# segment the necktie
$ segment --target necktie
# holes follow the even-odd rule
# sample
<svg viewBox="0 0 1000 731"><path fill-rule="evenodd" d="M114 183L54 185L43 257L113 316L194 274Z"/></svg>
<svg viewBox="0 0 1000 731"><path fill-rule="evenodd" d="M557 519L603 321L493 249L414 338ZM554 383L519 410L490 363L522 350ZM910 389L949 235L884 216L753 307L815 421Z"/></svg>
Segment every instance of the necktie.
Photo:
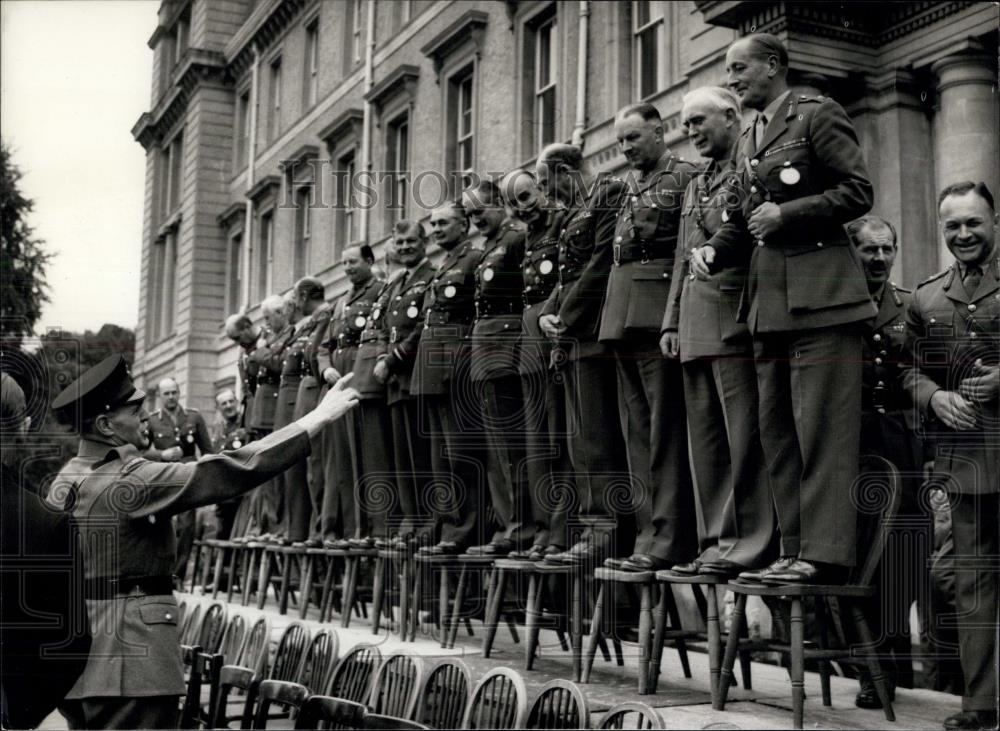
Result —
<svg viewBox="0 0 1000 731"><path fill-rule="evenodd" d="M761 144L767 124L767 117L762 113L758 113L755 125L755 147L759 148Z"/></svg>
<svg viewBox="0 0 1000 731"><path fill-rule="evenodd" d="M965 275L963 282L967 293L970 299L973 298L977 290L982 279L983 273L981 267L977 266L968 266Z"/></svg>
<svg viewBox="0 0 1000 731"><path fill-rule="evenodd" d="M406 283L410 273L409 269L404 269L402 274L399 279L399 289L402 290Z"/></svg>

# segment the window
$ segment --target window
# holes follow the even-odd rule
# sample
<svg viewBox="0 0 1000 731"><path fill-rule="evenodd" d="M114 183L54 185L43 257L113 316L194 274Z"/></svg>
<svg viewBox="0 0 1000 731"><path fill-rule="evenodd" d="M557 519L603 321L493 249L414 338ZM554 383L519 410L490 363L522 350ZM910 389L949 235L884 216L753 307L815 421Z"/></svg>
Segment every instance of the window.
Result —
<svg viewBox="0 0 1000 731"><path fill-rule="evenodd" d="M391 4L392 10L392 18L393 28L398 31L410 22L412 14L411 0L396 0Z"/></svg>
<svg viewBox="0 0 1000 731"><path fill-rule="evenodd" d="M524 26L524 43L522 56L524 67L523 77L522 106L524 110L521 132L522 157L526 159L535 156L543 146L556 140L557 134L557 85L559 65L558 60L558 41L556 7L553 3L547 9L528 20Z"/></svg>
<svg viewBox="0 0 1000 731"><path fill-rule="evenodd" d="M281 58L277 57L270 65L270 78L269 83L270 97L268 121L268 141L273 140L280 131L281 121L282 87L282 75Z"/></svg>
<svg viewBox="0 0 1000 731"><path fill-rule="evenodd" d="M245 168L248 164L251 119L250 100L250 91L248 90L240 95L238 102L237 114L236 157L235 171L239 171Z"/></svg>
<svg viewBox="0 0 1000 731"><path fill-rule="evenodd" d="M258 235L256 290L254 300L258 302L262 301L269 294L273 235L274 231L273 210L261 214Z"/></svg>
<svg viewBox="0 0 1000 731"><path fill-rule="evenodd" d="M363 40L362 33L363 13L362 0L352 0L351 25L352 36L351 40L352 56L354 65L360 64L362 59L362 50Z"/></svg>
<svg viewBox="0 0 1000 731"><path fill-rule="evenodd" d="M295 244L293 254L293 261L292 274L295 281L306 275L310 252L311 225L310 186L305 186L296 191L295 199Z"/></svg>
<svg viewBox="0 0 1000 731"><path fill-rule="evenodd" d="M448 120L448 134L449 138L447 168L453 179L453 192L457 194L460 189L464 189L471 181L470 175L474 167L476 118L475 109L474 67L470 66L449 79Z"/></svg>
<svg viewBox="0 0 1000 731"><path fill-rule="evenodd" d="M660 74L661 61L660 52L663 42L663 28L664 24L663 9L661 3L654 0L632 0L634 77L637 85L636 92L638 99L645 99L660 90L663 85Z"/></svg>
<svg viewBox="0 0 1000 731"><path fill-rule="evenodd" d="M160 213L160 224L164 223L176 210L180 206L181 188L181 181L183 173L183 135L179 133L160 150L160 183L159 187L160 195L159 209Z"/></svg>
<svg viewBox="0 0 1000 731"><path fill-rule="evenodd" d="M177 229L171 229L168 233L154 242L152 253L150 272L150 316L146 319L151 325L151 342L158 342L173 333L176 294L177 272Z"/></svg>
<svg viewBox="0 0 1000 731"><path fill-rule="evenodd" d="M240 309L242 292L242 232L238 232L229 237L226 265L226 313L233 313Z"/></svg>
<svg viewBox="0 0 1000 731"><path fill-rule="evenodd" d="M407 113L388 124L387 156L388 178L389 188L388 192L389 202L386 208L390 225L406 216L408 200L409 168L409 117Z"/></svg>
<svg viewBox="0 0 1000 731"><path fill-rule="evenodd" d="M337 207L338 211L336 231L336 239L334 243L334 253L337 257L343 249L358 238L358 216L355 208L354 191L355 176L357 171L355 153L353 149L338 159L337 164Z"/></svg>
<svg viewBox="0 0 1000 731"><path fill-rule="evenodd" d="M177 20L174 32L175 41L174 46L175 51L174 64L179 63L188 47L189 39L189 27L188 16L186 15Z"/></svg>
<svg viewBox="0 0 1000 731"><path fill-rule="evenodd" d="M318 98L319 64L319 35L317 18L306 29L305 59L304 68L304 80L303 109L308 110L315 104Z"/></svg>

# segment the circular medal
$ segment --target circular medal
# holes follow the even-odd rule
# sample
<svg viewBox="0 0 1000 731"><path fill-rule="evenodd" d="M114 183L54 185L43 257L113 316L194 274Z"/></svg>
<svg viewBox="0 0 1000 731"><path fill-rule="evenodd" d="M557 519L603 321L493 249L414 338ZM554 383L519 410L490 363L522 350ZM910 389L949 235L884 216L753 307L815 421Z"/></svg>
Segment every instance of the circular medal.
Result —
<svg viewBox="0 0 1000 731"><path fill-rule="evenodd" d="M444 290L444 296L449 299L455 297L457 293L457 288L453 285L448 285Z"/></svg>
<svg viewBox="0 0 1000 731"><path fill-rule="evenodd" d="M553 264L551 260L547 259L543 259L540 263L538 268L541 274L546 275L552 272L553 268Z"/></svg>
<svg viewBox="0 0 1000 731"><path fill-rule="evenodd" d="M483 272L482 277L484 281L489 282L494 278L494 269L487 267Z"/></svg>
<svg viewBox="0 0 1000 731"><path fill-rule="evenodd" d="M799 182L801 177L799 172L797 169L790 167L784 167L779 174L780 181L787 185L794 185Z"/></svg>
<svg viewBox="0 0 1000 731"><path fill-rule="evenodd" d="M241 448L242 444L241 440L237 439L233 439L232 446L235 449Z"/></svg>
<svg viewBox="0 0 1000 731"><path fill-rule="evenodd" d="M417 317L419 313L418 307L411 305L406 312L407 316L412 319Z"/></svg>
<svg viewBox="0 0 1000 731"><path fill-rule="evenodd" d="M156 516L154 515L149 515L148 517L148 521L151 525L156 523Z"/></svg>
<svg viewBox="0 0 1000 731"><path fill-rule="evenodd" d="M187 442L190 443L194 443L194 438L192 434L188 434L186 438Z"/></svg>
<svg viewBox="0 0 1000 731"><path fill-rule="evenodd" d="M363 328L366 323L366 318L363 316L359 316L355 319L354 324L356 328Z"/></svg>

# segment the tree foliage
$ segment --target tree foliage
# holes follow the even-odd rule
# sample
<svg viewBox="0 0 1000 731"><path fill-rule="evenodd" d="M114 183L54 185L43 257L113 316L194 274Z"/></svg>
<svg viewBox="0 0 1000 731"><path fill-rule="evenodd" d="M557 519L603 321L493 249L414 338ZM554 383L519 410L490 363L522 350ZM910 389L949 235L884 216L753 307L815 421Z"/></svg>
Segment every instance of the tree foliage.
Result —
<svg viewBox="0 0 1000 731"><path fill-rule="evenodd" d="M52 255L44 250L44 242L35 236L34 231L28 222L28 215L33 211L33 202L21 193L19 186L22 173L13 162L9 148L0 140L0 223L2 227L2 259L0 263L0 337L4 342L16 341L31 333L41 314L42 308L49 300L45 278L47 265Z"/></svg>

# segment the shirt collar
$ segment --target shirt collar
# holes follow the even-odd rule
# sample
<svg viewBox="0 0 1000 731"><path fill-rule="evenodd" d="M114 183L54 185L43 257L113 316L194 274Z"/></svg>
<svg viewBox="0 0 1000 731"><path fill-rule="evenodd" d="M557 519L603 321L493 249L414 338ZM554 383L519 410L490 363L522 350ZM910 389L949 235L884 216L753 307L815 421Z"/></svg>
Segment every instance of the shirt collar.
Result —
<svg viewBox="0 0 1000 731"><path fill-rule="evenodd" d="M785 102L792 90L787 90L785 92L775 99L764 109L762 113L769 123L774 117L778 110Z"/></svg>

